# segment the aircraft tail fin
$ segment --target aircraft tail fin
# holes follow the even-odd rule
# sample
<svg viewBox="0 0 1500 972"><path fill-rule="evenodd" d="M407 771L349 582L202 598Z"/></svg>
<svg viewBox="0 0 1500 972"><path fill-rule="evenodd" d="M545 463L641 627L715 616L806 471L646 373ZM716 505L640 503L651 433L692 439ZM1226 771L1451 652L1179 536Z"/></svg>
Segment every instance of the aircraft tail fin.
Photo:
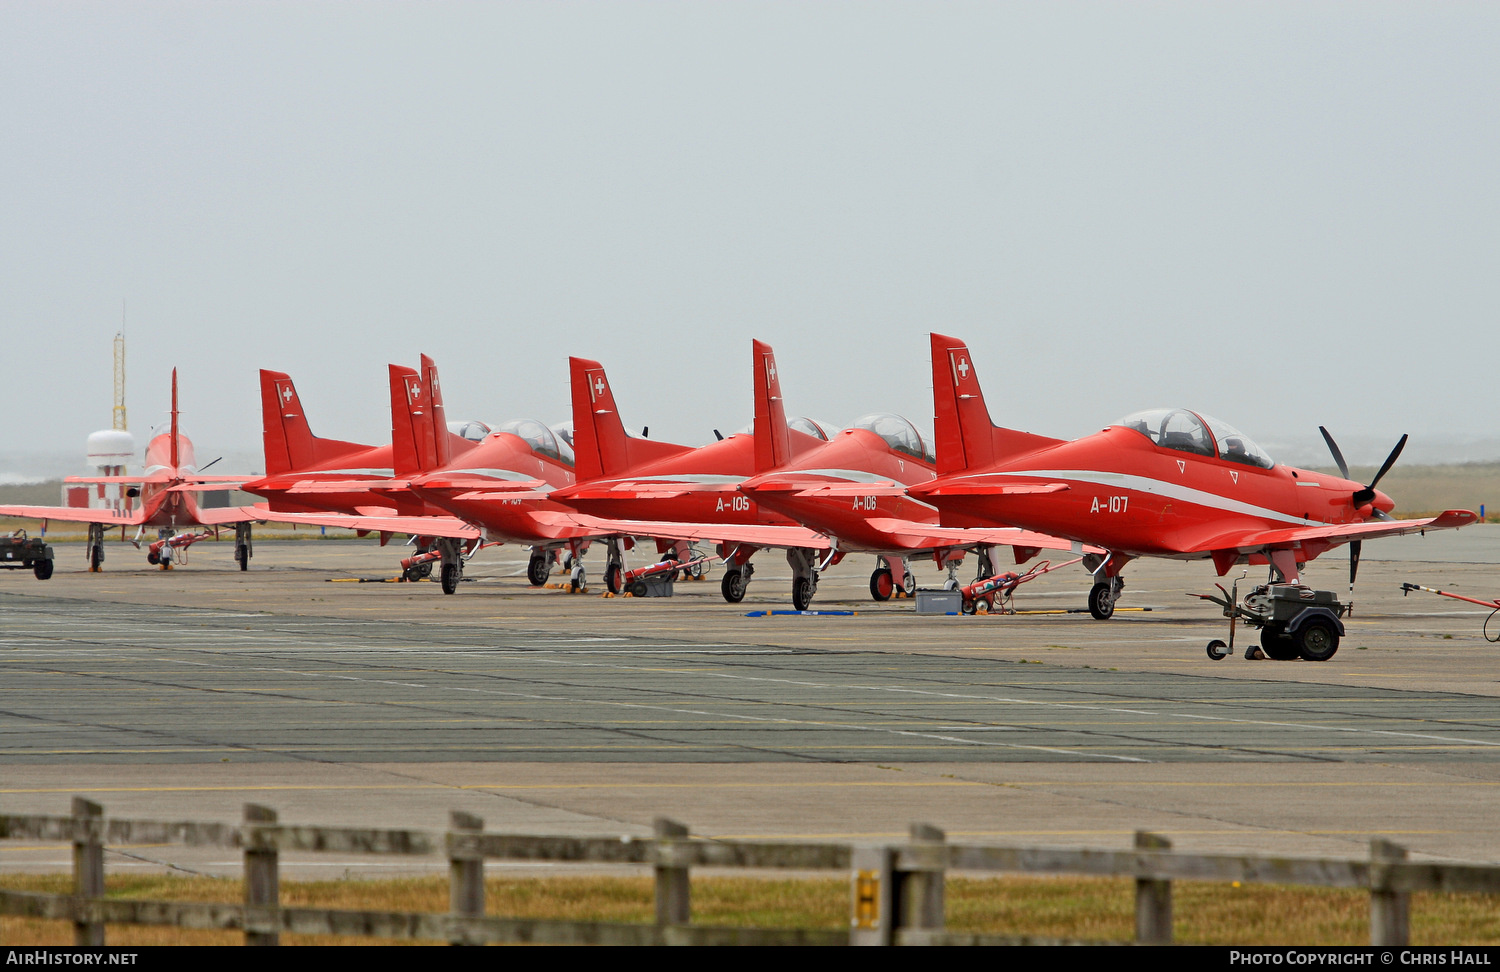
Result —
<svg viewBox="0 0 1500 972"><path fill-rule="evenodd" d="M938 475L984 467L1012 456L1059 444L1063 441L996 426L991 418L968 348L958 339L934 333L930 337Z"/></svg>
<svg viewBox="0 0 1500 972"><path fill-rule="evenodd" d="M366 445L338 440L317 438L311 431L292 380L287 374L262 369L260 373L262 401L265 471L268 477L312 468L351 452L368 449Z"/></svg>
<svg viewBox="0 0 1500 972"><path fill-rule="evenodd" d="M179 434L179 414L177 370L174 366L172 374L170 429L170 462L174 471L178 469L180 465Z"/></svg>
<svg viewBox="0 0 1500 972"><path fill-rule="evenodd" d="M466 447L470 442L449 431L443 404L437 368L432 358L423 353L420 358L422 384L427 396L429 407L431 435L434 446L435 467L447 466L455 456L455 446L461 443Z"/></svg>
<svg viewBox="0 0 1500 972"><path fill-rule="evenodd" d="M752 344L754 373L754 415L755 473L760 474L785 465L791 460L791 437L786 419L774 354L770 345L755 339Z"/></svg>
<svg viewBox="0 0 1500 972"><path fill-rule="evenodd" d="M578 482L625 474L631 469L687 451L689 447L666 442L632 437L626 434L603 365L591 360L569 357L574 432L575 472Z"/></svg>
<svg viewBox="0 0 1500 972"><path fill-rule="evenodd" d="M399 478L414 476L430 471L437 467L437 449L432 430L429 391L416 370L393 364L388 366L392 429L392 454L393 472Z"/></svg>

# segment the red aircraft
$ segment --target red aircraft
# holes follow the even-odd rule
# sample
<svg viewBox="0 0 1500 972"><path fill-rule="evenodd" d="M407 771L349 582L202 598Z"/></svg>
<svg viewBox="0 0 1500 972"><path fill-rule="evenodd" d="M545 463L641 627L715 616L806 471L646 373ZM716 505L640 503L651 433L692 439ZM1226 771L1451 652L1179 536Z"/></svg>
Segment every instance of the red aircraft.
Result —
<svg viewBox="0 0 1500 972"><path fill-rule="evenodd" d="M960 530L940 526L937 508L906 494L909 488L932 479L936 462L932 448L909 421L893 413L871 413L812 449L793 451L774 360L764 359L757 381L755 423L757 474L739 485L739 490L757 503L788 517L829 539L820 563L813 548L789 548L787 556L793 568L793 604L799 610L806 610L815 592L819 573L853 551L877 554L877 565L870 578L871 597L884 602L898 589L910 592L916 587L908 559L914 555L931 556L938 566L948 568L948 587L957 588L956 569L968 548L978 551L980 579L994 574L993 547L1011 545L1017 563L1024 563L1043 549L1069 549L1068 541L1007 526Z"/></svg>
<svg viewBox="0 0 1500 972"><path fill-rule="evenodd" d="M398 366L390 366L391 403L397 471L407 478L399 484L420 501L480 528L488 541L529 545L532 549L527 578L535 587L545 583L560 550L569 552L572 588L577 589L585 585L582 556L591 540L603 538L610 531L549 498L553 490L572 485L574 457L565 429L553 429L536 420L516 420L497 427L471 448L458 455L441 447L446 424L436 369L424 355L422 376ZM453 540L439 536L434 543L442 556L441 576L444 593L455 593L464 562Z"/></svg>
<svg viewBox="0 0 1500 972"><path fill-rule="evenodd" d="M727 569L721 581L721 593L730 604L743 600L754 569L750 559L760 546L819 545L826 549L828 541L783 515L765 509L738 491L739 484L757 471L756 436L738 433L698 448L627 436L604 369L598 362L575 357L570 360L577 484L552 493L553 498L587 514L633 521L650 521L660 552L686 562L685 544L694 538L726 542L725 529L738 538L727 555ZM794 456L826 443L829 433L814 421L799 418L790 420L786 446ZM776 371L771 347L756 340L752 346L757 376ZM612 562L605 576L611 591L616 591L619 567ZM636 522L636 529L647 530L645 522ZM684 531L662 523L686 526Z"/></svg>
<svg viewBox="0 0 1500 972"><path fill-rule="evenodd" d="M424 509L408 495L391 493L392 479L399 475L394 462L392 445L374 446L315 436L312 432L291 377L283 373L260 370L266 475L245 483L245 490L268 499L267 509L279 513L347 513L374 517L434 515L444 511ZM428 430L427 435L450 456L472 448L489 430L480 423L468 423L460 435L445 428ZM422 366L437 375L430 359L423 355Z"/></svg>
<svg viewBox="0 0 1500 972"><path fill-rule="evenodd" d="M1404 435L1369 485L1347 479L1347 466L1329 434L1322 430L1343 477L1278 465L1250 438L1226 423L1187 409L1157 409L1135 413L1092 435L1071 442L994 426L967 347L958 339L932 334L931 353L939 463L937 478L909 489L911 496L936 504L949 525L1008 523L1100 547L1104 552L1084 558L1095 579L1088 603L1094 618L1109 619L1123 585L1121 570L1132 558L1212 559L1220 577L1237 563L1270 564L1274 583L1299 590L1299 567L1337 544L1351 545L1351 591L1362 540L1467 525L1477 519L1472 512L1453 510L1431 518L1396 520L1389 515L1394 501L1375 488L1405 446Z"/></svg>
<svg viewBox="0 0 1500 972"><path fill-rule="evenodd" d="M904 484L932 477L932 466L919 435L903 418L882 414L870 416L859 427L831 436L814 422L786 419L775 361L769 345L753 343L755 416L754 437L734 436L690 453L677 453L620 474L607 474L560 493L568 503L621 516L650 516L650 521L612 521L635 532L679 540L705 540L717 543L727 568L721 586L726 601L740 601L752 571L750 557L761 548L784 549L793 571L793 604L799 611L809 608L820 571L839 562L851 549L883 554L871 582L872 596L887 600L898 586L911 584L905 558L914 553L932 554L939 564L955 565L967 547L1012 544L1023 561L1043 547L1068 547L1067 543L1013 529L949 530L938 525L936 509L903 497ZM625 437L608 384L596 363L574 358L575 445L585 457L596 440L602 469L608 470L610 451L625 465L624 449L648 442Z"/></svg>
<svg viewBox="0 0 1500 972"><path fill-rule="evenodd" d="M177 373L172 371L170 430L152 437L145 451L145 470L141 476L66 477L65 483L110 483L127 485L127 505L121 509L31 506L0 506L0 515L90 524L86 556L91 571L100 571L104 558L104 534L107 527L120 527L137 526L136 547L146 527L157 527L161 538L148 548L148 562L170 569L175 552L183 549L201 535L177 533L179 527L235 525L235 559L244 571L252 554L251 521L265 521L265 511L249 507L203 508L195 495L208 490L220 490L243 483L246 476L205 476L198 472L193 445L179 429Z"/></svg>

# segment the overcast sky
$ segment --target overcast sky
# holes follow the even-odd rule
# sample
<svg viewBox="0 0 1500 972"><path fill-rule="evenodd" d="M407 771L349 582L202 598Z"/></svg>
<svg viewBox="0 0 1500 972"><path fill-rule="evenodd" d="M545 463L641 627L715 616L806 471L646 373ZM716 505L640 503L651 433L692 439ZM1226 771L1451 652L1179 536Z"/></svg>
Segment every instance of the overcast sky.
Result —
<svg viewBox="0 0 1500 972"><path fill-rule="evenodd" d="M373 442L389 440L385 363L437 358L451 417L566 419L569 353L606 364L627 424L694 443L750 421L750 338L774 344L790 411L842 422L880 408L932 425L927 333L937 329L969 340L997 422L1054 436L1077 437L1141 407L1183 404L1223 418L1269 445L1327 427L1377 460L1401 431L1434 441L1495 437L1500 268L1500 3L1353 3L84 3L0 1L0 330L7 373L0 451L74 450L111 419L111 340L127 307L130 422L138 436L166 415L170 367L181 368L183 419L201 454L259 449L258 367L290 371L318 434Z"/></svg>

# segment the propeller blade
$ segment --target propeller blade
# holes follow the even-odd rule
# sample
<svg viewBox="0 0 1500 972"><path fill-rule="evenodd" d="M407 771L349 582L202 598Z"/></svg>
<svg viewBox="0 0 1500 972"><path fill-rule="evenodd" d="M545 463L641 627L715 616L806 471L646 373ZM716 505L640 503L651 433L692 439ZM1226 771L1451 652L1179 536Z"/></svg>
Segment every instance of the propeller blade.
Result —
<svg viewBox="0 0 1500 972"><path fill-rule="evenodd" d="M1354 586L1360 559L1362 547L1362 541L1358 540L1354 540L1349 543L1350 553L1350 578L1349 582L1351 595Z"/></svg>
<svg viewBox="0 0 1500 972"><path fill-rule="evenodd" d="M1356 492L1353 496L1353 501L1356 506L1361 506L1371 501L1374 497L1376 485L1394 464L1401 453L1408 439L1408 435L1404 434L1394 448L1371 482L1363 489Z"/></svg>
<svg viewBox="0 0 1500 972"><path fill-rule="evenodd" d="M1373 489L1394 464L1403 450L1409 436L1404 433L1385 462L1367 488Z"/></svg>
<svg viewBox="0 0 1500 972"><path fill-rule="evenodd" d="M1349 473L1347 464L1341 452L1334 441L1332 437L1325 427L1319 425L1319 430L1328 446L1342 477L1348 479Z"/></svg>

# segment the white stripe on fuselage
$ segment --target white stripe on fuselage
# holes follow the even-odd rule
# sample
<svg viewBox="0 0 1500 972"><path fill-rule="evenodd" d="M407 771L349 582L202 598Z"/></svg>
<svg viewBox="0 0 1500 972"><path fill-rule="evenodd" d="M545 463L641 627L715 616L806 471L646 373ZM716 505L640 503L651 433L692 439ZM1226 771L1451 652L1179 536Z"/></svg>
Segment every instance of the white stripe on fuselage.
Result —
<svg viewBox="0 0 1500 972"><path fill-rule="evenodd" d="M435 476L450 476L464 474L484 475L496 479L510 481L529 481L535 479L533 475L512 470L492 468L463 468L459 469L447 469L431 474Z"/></svg>
<svg viewBox="0 0 1500 972"><path fill-rule="evenodd" d="M394 472L392 468L377 469L369 468L345 468L343 469L313 469L295 470L284 475L290 476L325 475L338 475L342 476L365 475L386 478L394 478Z"/></svg>
<svg viewBox="0 0 1500 972"><path fill-rule="evenodd" d="M825 468L823 469L794 469L774 472L767 475L816 475L827 476L853 482L859 482L875 484L897 482L902 486L916 485L912 483L902 483L894 477L881 475L859 470ZM903 499L936 511L937 507L907 494Z"/></svg>
<svg viewBox="0 0 1500 972"><path fill-rule="evenodd" d="M636 482L678 482L700 484L736 484L744 481L748 477L717 474L662 474L642 476L625 476L616 478L591 481L584 484L593 488L604 484L617 485L626 485Z"/></svg>
<svg viewBox="0 0 1500 972"><path fill-rule="evenodd" d="M1301 525L1310 522L1303 518L1178 484L1143 476L1090 470L1018 470L980 474L961 478L972 479L1005 476L1063 480L1105 487L1130 489L1139 492L1158 495L1210 508L1291 524Z"/></svg>

